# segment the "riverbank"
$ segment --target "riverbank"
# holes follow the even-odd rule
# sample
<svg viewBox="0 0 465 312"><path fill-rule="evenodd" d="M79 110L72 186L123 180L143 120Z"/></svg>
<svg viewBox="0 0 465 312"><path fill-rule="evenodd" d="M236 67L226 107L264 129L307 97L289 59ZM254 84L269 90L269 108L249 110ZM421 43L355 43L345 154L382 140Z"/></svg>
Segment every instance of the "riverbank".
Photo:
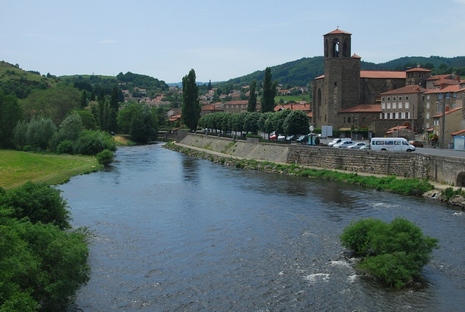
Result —
<svg viewBox="0 0 465 312"><path fill-rule="evenodd" d="M182 153L209 160L223 165L252 170L258 170L268 172L335 180L371 187L382 190L376 182L370 182L373 180L381 181L382 186L384 183L385 190L401 194L419 196L447 202L451 205L465 210L465 197L458 195L446 197L444 193L452 189L454 191L458 189L450 186L432 181L363 173L357 172L349 172L342 170L330 170L308 166L301 166L293 164L289 164L283 161L278 162L262 160L258 160L237 156L237 150L238 146L248 146L246 150L252 151L257 148L245 142L240 142L243 144L232 144L226 140L222 142L218 140L212 140L206 144L203 140L200 144L205 144L204 148L191 145L192 138L186 143L170 143L165 145L165 147ZM385 185L386 179L392 180L395 179L394 186ZM270 157L266 150L262 152L262 157ZM226 151L233 151L235 155L227 154ZM332 172L340 175L337 178ZM217 152L219 148L223 152ZM274 155L282 155L279 152ZM198 139L195 143L199 144Z"/></svg>
<svg viewBox="0 0 465 312"><path fill-rule="evenodd" d="M43 183L51 185L60 184L66 182L73 176L93 172L98 170L103 167L97 161L95 157L63 154L46 154L8 150L0 150L0 187L7 189L15 188L29 181L37 183Z"/></svg>

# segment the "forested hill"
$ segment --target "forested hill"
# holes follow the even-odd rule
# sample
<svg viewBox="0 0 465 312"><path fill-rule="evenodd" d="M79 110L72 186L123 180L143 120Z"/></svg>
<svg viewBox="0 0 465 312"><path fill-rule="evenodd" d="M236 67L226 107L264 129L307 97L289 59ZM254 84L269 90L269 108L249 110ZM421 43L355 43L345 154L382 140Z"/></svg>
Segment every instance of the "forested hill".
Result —
<svg viewBox="0 0 465 312"><path fill-rule="evenodd" d="M433 75L442 74L455 73L465 77L465 56L449 58L434 56L428 57L403 57L384 63L377 64L363 61L361 63L362 70L405 70L411 67L416 67L419 63L421 67L431 69ZM317 57L305 58L279 65L270 67L273 79L278 81L281 85L300 86L306 86L316 77L324 74L324 59L322 55ZM240 77L231 79L219 84L231 84L246 85L254 80L263 82L265 69Z"/></svg>

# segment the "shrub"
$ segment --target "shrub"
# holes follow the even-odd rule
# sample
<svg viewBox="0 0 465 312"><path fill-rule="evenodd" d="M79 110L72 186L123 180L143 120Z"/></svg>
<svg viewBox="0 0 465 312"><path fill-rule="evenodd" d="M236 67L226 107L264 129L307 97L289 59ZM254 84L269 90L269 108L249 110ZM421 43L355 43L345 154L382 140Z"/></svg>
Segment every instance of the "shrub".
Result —
<svg viewBox="0 0 465 312"><path fill-rule="evenodd" d="M401 218L396 218L389 224L377 219L363 219L348 226L344 230L340 238L342 245L362 257L362 261L358 264L358 269L376 278L392 287L401 288L411 282L420 275L422 267L428 263L433 249L438 247L438 240L424 235L419 228L409 221Z"/></svg>
<svg viewBox="0 0 465 312"><path fill-rule="evenodd" d="M114 156L114 152L111 151L107 149L105 149L96 155L97 160L99 163L100 164L107 165L113 162Z"/></svg>
<svg viewBox="0 0 465 312"><path fill-rule="evenodd" d="M64 140L60 142L56 148L56 153L61 154L73 154L73 141L68 140Z"/></svg>
<svg viewBox="0 0 465 312"><path fill-rule="evenodd" d="M116 149L116 145L111 135L108 133L101 131L85 130L81 132L78 140L76 141L74 150L77 154L88 155L96 155L100 152L106 149L113 151L117 150Z"/></svg>
<svg viewBox="0 0 465 312"><path fill-rule="evenodd" d="M33 223L49 223L57 226L61 229L69 228L70 214L66 207L67 205L66 201L60 196L60 191L45 184L36 184L31 182L27 182L19 188L10 190L0 195L0 206L9 207L13 209L12 217L19 219L23 219L26 218Z"/></svg>

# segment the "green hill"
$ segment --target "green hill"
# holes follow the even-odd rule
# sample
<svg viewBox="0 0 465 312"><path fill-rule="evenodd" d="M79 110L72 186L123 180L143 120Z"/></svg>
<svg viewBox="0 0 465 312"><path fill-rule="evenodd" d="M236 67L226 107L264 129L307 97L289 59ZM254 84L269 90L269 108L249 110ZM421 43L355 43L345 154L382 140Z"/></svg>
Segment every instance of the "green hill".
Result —
<svg viewBox="0 0 465 312"><path fill-rule="evenodd" d="M449 58L434 56L428 57L403 57L384 63L378 64L362 61L360 66L364 70L405 70L411 67L415 67L419 64L424 68L431 69L433 75L438 74L455 73L459 75L465 76L465 56ZM317 57L305 58L279 65L270 67L273 79L278 81L281 85L300 86L306 86L317 76L324 74L324 59L322 55ZM218 84L248 85L252 80L263 81L265 69L244 76L231 79L225 82L219 82Z"/></svg>
<svg viewBox="0 0 465 312"><path fill-rule="evenodd" d="M7 94L15 94L19 98L26 98L34 89L46 89L55 86L59 80L55 77L49 75L45 76L41 76L39 72L31 71L25 71L20 69L18 65L13 65L4 61L0 61L0 88Z"/></svg>

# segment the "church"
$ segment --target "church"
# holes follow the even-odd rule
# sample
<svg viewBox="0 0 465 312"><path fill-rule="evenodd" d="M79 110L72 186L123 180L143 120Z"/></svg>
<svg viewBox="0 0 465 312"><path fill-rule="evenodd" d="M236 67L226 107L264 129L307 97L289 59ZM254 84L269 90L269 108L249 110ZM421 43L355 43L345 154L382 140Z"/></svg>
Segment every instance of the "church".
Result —
<svg viewBox="0 0 465 312"><path fill-rule="evenodd" d="M337 29L324 35L324 75L314 78L312 89L313 100L312 111L312 124L317 128L324 126L332 126L333 130L348 131L352 129L368 128L381 115L381 93L406 86L407 73L403 71L379 71L361 70L361 57L352 53L351 33ZM384 129L376 129L377 133Z"/></svg>

